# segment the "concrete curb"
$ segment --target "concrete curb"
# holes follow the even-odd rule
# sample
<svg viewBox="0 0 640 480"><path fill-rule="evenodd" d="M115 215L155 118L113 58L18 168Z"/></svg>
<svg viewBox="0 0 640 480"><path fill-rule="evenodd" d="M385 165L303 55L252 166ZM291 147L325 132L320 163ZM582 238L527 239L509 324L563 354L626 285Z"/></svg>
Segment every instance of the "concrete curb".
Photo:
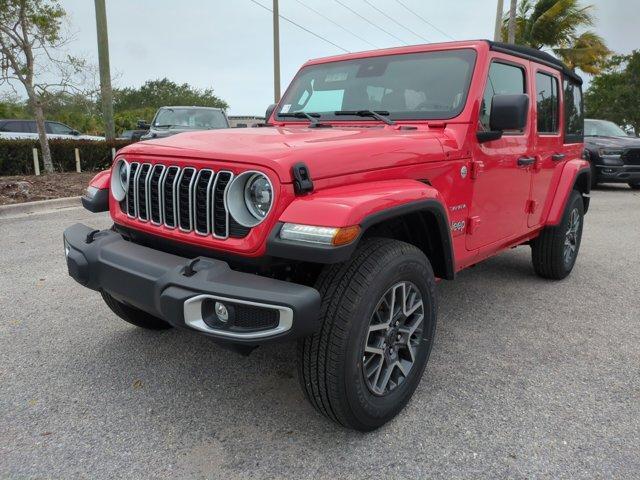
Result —
<svg viewBox="0 0 640 480"><path fill-rule="evenodd" d="M75 197L69 197L47 200L29 202L0 206L0 219L17 218L40 213L46 213L64 209L81 207L80 195Z"/></svg>

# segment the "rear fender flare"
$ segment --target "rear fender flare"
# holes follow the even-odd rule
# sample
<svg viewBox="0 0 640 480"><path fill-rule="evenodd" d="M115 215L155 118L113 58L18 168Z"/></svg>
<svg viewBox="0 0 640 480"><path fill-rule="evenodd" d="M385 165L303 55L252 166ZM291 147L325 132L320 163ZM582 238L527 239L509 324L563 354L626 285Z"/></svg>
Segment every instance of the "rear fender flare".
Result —
<svg viewBox="0 0 640 480"><path fill-rule="evenodd" d="M585 207L585 214L588 209L589 203L589 196L591 185L591 170L588 162L584 160L576 159L567 162L563 168L562 174L553 199L545 225L550 226L554 226L559 224L562 218L565 208L567 202L570 197L572 190L576 189L582 193Z"/></svg>

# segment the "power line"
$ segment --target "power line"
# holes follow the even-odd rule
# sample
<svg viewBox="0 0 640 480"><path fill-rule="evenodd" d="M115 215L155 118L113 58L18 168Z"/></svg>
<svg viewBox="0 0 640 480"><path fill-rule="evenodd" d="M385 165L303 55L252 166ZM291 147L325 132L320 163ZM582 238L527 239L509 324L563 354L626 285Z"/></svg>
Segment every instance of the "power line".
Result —
<svg viewBox="0 0 640 480"><path fill-rule="evenodd" d="M399 0L395 1L415 16L434 29L447 37L452 40L455 40L452 36L447 33L443 31L423 17L418 14L407 6L401 1Z"/></svg>
<svg viewBox="0 0 640 480"><path fill-rule="evenodd" d="M386 34L394 38L402 43L406 45L408 43L403 40L392 33L382 28L369 20L350 7L346 5L339 0L334 1L344 8L350 11L354 14L362 19L374 27Z"/></svg>
<svg viewBox="0 0 640 480"><path fill-rule="evenodd" d="M379 8L377 7L368 0L363 0L364 2L380 13L388 19L398 25L402 28L408 31L417 37L427 42L430 42L430 40L417 33L404 25L397 21Z"/></svg>
<svg viewBox="0 0 640 480"><path fill-rule="evenodd" d="M320 12L307 5L300 0L294 0L299 4L318 15L322 18L328 21L336 26L342 30L348 33L358 39L374 48L379 48L377 45L373 44L364 38L356 34L347 28L344 27L335 21L326 16Z"/></svg>
<svg viewBox="0 0 640 480"><path fill-rule="evenodd" d="M318 38L330 44L346 53L350 53L350 51L312 31L288 18L284 16L279 14L278 17L292 24L297 27ZM263 5L255 0L250 0L251 2L272 13L273 13L273 10Z"/></svg>

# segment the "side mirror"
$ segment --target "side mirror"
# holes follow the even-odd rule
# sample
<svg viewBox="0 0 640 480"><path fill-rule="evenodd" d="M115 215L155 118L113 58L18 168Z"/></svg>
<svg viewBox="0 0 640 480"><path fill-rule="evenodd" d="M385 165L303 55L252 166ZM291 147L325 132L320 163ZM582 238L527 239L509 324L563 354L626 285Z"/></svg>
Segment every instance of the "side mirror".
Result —
<svg viewBox="0 0 640 480"><path fill-rule="evenodd" d="M72 135L76 136L80 136L82 134L77 130L73 130L69 133Z"/></svg>
<svg viewBox="0 0 640 480"><path fill-rule="evenodd" d="M268 106L265 113L265 122L266 124L269 120L275 109L277 105L278 104L272 104Z"/></svg>
<svg viewBox="0 0 640 480"><path fill-rule="evenodd" d="M522 130L526 127L529 102L529 97L525 94L514 94L510 95L497 95L493 96L490 115L490 131L476 133L479 142L485 142L501 138L504 131L517 130Z"/></svg>
<svg viewBox="0 0 640 480"><path fill-rule="evenodd" d="M147 130L150 128L150 124L147 122L143 120L138 120L137 125L139 129L142 129Z"/></svg>

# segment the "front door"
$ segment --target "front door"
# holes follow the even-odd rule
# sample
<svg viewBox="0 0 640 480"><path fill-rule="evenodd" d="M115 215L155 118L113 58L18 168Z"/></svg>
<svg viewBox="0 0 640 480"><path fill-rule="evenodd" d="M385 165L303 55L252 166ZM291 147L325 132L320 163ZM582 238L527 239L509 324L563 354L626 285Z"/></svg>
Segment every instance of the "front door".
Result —
<svg viewBox="0 0 640 480"><path fill-rule="evenodd" d="M533 161L530 156L532 149L531 119L529 114L527 125L523 131L507 131L500 139L476 145L473 154L472 174L474 178L472 199L466 244L467 250L473 250L497 242L521 235L526 232L526 210L529 200L532 165ZM515 62L510 58L496 53L490 65L482 102L478 129L490 131L489 118L493 95L528 93L531 98L527 77L528 61Z"/></svg>

